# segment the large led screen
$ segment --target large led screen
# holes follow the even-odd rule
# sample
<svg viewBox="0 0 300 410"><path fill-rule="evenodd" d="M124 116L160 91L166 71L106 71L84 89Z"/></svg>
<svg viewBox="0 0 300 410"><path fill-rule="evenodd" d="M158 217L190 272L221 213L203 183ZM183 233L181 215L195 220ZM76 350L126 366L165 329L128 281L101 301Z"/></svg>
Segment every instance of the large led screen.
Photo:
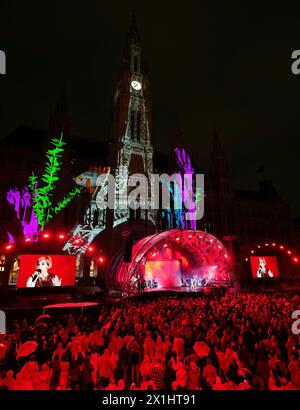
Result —
<svg viewBox="0 0 300 410"><path fill-rule="evenodd" d="M17 283L17 288L31 288L54 287L74 286L75 282L76 264L76 256L72 255L20 255L20 265Z"/></svg>
<svg viewBox="0 0 300 410"><path fill-rule="evenodd" d="M152 280L156 280L159 288L164 288L179 287L182 285L181 274L181 264L180 260L173 260L169 261L150 261L146 263L145 268L145 272L144 279L147 281Z"/></svg>
<svg viewBox="0 0 300 410"><path fill-rule="evenodd" d="M278 268L277 259L275 256L251 256L250 259L252 274L253 278L268 278L279 277L279 272Z"/></svg>

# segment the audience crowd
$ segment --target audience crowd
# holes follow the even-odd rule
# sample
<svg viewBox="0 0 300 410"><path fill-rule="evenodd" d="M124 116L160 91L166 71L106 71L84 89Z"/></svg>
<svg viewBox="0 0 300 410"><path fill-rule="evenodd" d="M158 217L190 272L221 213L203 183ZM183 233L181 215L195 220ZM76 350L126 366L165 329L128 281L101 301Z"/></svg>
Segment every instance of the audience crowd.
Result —
<svg viewBox="0 0 300 410"><path fill-rule="evenodd" d="M17 390L120 390L128 389L151 390L293 390L300 389L300 336L292 333L292 312L299 308L300 297L287 295L228 291L224 296L167 296L150 301L128 300L115 305L103 306L98 315L69 315L59 317L44 315L31 324L28 320L15 321L8 335L0 337L0 389Z"/></svg>

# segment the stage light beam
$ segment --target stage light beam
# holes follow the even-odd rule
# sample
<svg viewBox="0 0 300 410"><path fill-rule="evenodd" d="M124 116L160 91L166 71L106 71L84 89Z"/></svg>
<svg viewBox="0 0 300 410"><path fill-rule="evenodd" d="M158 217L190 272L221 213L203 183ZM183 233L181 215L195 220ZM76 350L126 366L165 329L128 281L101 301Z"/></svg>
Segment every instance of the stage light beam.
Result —
<svg viewBox="0 0 300 410"><path fill-rule="evenodd" d="M4 248L5 251L8 252L12 251L14 249L14 245L11 243L9 243L5 245Z"/></svg>

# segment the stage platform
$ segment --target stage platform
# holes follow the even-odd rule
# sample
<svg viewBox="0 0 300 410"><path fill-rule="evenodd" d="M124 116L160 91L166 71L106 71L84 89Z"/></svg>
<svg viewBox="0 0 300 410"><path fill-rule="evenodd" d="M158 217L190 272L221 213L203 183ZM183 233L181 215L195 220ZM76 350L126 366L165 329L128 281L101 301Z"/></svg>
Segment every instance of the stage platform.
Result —
<svg viewBox="0 0 300 410"><path fill-rule="evenodd" d="M66 313L71 310L73 311L75 310L76 311L80 310L81 314L82 313L88 308L92 308L91 307L95 308L99 306L100 306L100 304L95 302L80 302L76 303L75 302L71 303L63 303L48 305L43 307L43 314L47 313L51 314L51 310L55 310L54 309L58 310L62 310Z"/></svg>
<svg viewBox="0 0 300 410"><path fill-rule="evenodd" d="M142 292L134 291L123 295L123 299L130 298L135 298L149 297L153 296L154 297L167 295L166 296L172 295L176 296L200 296L221 295L225 293L227 288L229 287L221 286L219 287L197 287L193 290L189 287L182 287L160 288L152 288L146 289Z"/></svg>
<svg viewBox="0 0 300 410"><path fill-rule="evenodd" d="M214 291L214 290L218 290L221 288L219 287L196 287L193 289L192 289L189 287L173 287L169 288L154 288L146 289L142 292L139 293L159 292L171 292L190 293L201 293L206 292L210 293Z"/></svg>

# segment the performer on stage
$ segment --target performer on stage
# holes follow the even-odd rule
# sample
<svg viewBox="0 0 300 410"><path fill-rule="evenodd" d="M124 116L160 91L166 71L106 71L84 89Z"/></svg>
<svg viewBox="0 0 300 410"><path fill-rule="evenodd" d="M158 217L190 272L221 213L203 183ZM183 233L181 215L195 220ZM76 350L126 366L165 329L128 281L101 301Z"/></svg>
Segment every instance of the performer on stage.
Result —
<svg viewBox="0 0 300 410"><path fill-rule="evenodd" d="M48 269L52 269L52 260L50 256L44 256L37 259L36 265L36 270L28 279L26 285L28 288L39 287L54 287L61 286L61 279L59 279L57 275L48 272Z"/></svg>
<svg viewBox="0 0 300 410"><path fill-rule="evenodd" d="M259 266L257 272L257 276L258 278L262 278L273 277L273 274L271 270L267 268L266 263L266 262L265 258L261 257L258 260L258 264Z"/></svg>
<svg viewBox="0 0 300 410"><path fill-rule="evenodd" d="M195 290L196 285L197 281L197 277L195 274L191 279L191 289L192 291Z"/></svg>

